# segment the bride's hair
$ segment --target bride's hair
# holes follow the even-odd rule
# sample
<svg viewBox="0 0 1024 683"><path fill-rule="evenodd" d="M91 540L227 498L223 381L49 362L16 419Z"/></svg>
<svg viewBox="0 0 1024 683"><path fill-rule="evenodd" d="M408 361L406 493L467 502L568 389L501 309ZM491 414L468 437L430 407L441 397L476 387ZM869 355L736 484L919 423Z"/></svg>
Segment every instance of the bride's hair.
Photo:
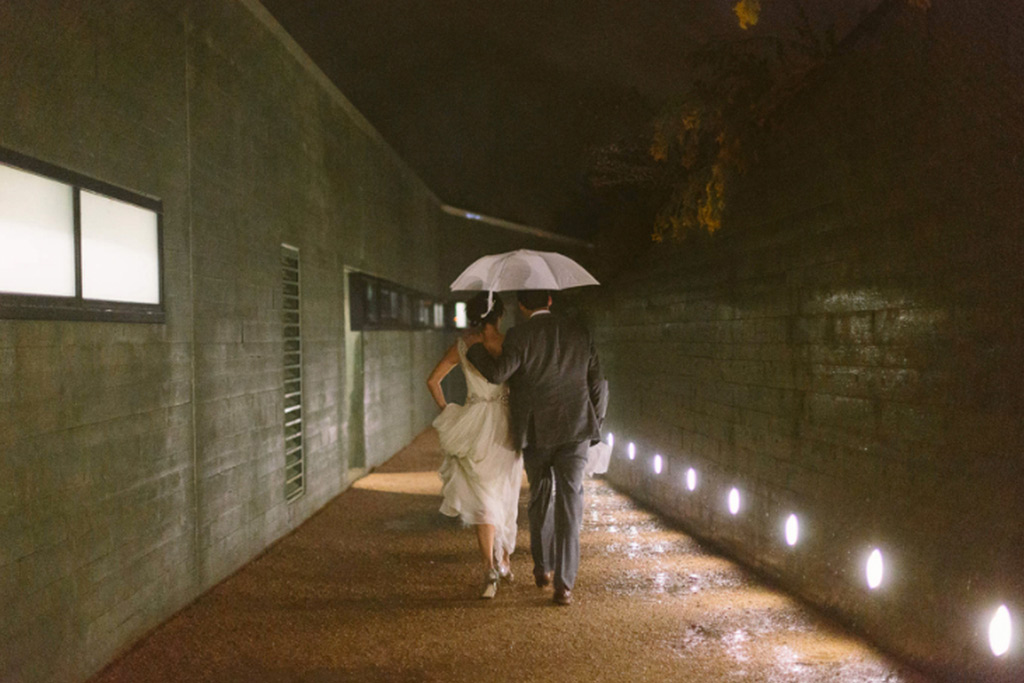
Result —
<svg viewBox="0 0 1024 683"><path fill-rule="evenodd" d="M502 300L497 293L493 294L493 304L490 312L487 311L488 305L488 291L481 291L466 303L466 312L469 323L473 326L482 326L488 323L496 325L504 312L504 305Z"/></svg>

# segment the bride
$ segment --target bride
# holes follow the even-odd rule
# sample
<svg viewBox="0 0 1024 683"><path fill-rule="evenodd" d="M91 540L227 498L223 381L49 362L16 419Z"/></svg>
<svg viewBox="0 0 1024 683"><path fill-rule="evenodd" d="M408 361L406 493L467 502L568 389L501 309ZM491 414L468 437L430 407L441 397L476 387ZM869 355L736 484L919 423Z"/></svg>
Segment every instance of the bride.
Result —
<svg viewBox="0 0 1024 683"><path fill-rule="evenodd" d="M430 393L442 411L433 424L437 430L444 459L439 472L443 483L441 513L461 518L464 524L474 526L485 572L481 598L490 599L496 595L499 579L511 582L513 575L508 561L516 543L518 502L522 478L522 454L513 446L509 426L508 388L505 384L491 385L466 358L466 338L460 338L446 353L426 380ZM504 310L500 297L481 292L467 303L466 313L474 336L482 334L485 346L492 355L500 354L503 336L498 329ZM465 405L447 403L440 383L456 365L461 365L466 378L467 396Z"/></svg>

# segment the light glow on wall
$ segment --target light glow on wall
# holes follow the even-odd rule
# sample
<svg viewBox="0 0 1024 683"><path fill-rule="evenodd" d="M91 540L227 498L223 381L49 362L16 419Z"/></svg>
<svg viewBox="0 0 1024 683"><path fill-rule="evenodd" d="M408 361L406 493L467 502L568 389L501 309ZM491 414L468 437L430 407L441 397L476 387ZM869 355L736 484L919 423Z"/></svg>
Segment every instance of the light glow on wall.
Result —
<svg viewBox="0 0 1024 683"><path fill-rule="evenodd" d="M732 488L728 495L728 509L732 515L737 515L740 509L741 500L740 493L737 488Z"/></svg>
<svg viewBox="0 0 1024 683"><path fill-rule="evenodd" d="M653 467L655 474L661 474L663 467L663 460L661 454L657 454L654 456Z"/></svg>
<svg viewBox="0 0 1024 683"><path fill-rule="evenodd" d="M1011 617L1008 609L1004 603L996 611L989 625L989 641L991 650L995 656L1000 657L1004 655L1009 651L1012 635L1012 626Z"/></svg>
<svg viewBox="0 0 1024 683"><path fill-rule="evenodd" d="M635 460L635 446L633 442L629 442L627 447L628 455L629 460Z"/></svg>
<svg viewBox="0 0 1024 683"><path fill-rule="evenodd" d="M609 447L613 448L614 446L614 434L610 432L609 432L607 436L607 443Z"/></svg>
<svg viewBox="0 0 1024 683"><path fill-rule="evenodd" d="M795 546L799 539L799 520L795 514L790 514L786 521L785 528L785 536L787 544L791 547Z"/></svg>
<svg viewBox="0 0 1024 683"><path fill-rule="evenodd" d="M468 320L466 310L466 302L457 302L455 305L455 326L459 329L465 329L468 325Z"/></svg>
<svg viewBox="0 0 1024 683"><path fill-rule="evenodd" d="M866 565L866 577L867 583L870 589L875 589L880 586L884 575L884 564L882 554L880 550L876 548L871 552Z"/></svg>
<svg viewBox="0 0 1024 683"><path fill-rule="evenodd" d="M689 468L686 474L686 486L688 490L692 492L696 489L697 485L697 473L695 469Z"/></svg>

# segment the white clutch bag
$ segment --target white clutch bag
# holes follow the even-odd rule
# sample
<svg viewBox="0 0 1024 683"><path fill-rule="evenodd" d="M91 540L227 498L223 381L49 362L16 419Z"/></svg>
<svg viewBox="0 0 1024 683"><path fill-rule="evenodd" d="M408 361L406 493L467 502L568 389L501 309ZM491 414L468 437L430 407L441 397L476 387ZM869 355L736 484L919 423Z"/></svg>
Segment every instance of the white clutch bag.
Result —
<svg viewBox="0 0 1024 683"><path fill-rule="evenodd" d="M603 474L607 472L609 464L612 448L606 442L602 441L597 444L589 448L587 463L584 469L584 476L592 476L596 474Z"/></svg>

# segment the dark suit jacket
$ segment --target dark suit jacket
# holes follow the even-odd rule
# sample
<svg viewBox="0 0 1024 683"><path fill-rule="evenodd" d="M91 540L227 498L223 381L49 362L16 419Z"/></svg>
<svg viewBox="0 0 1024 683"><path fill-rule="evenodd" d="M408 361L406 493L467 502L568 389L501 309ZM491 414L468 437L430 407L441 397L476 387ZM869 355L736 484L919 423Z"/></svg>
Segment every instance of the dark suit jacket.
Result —
<svg viewBox="0 0 1024 683"><path fill-rule="evenodd" d="M509 385L512 437L517 446L549 447L598 439L606 405L606 385L603 379L597 354L588 331L577 323L548 313L541 313L510 329L504 339L502 355L495 360L480 343L467 350L467 357L488 381L496 384L507 381Z"/></svg>

